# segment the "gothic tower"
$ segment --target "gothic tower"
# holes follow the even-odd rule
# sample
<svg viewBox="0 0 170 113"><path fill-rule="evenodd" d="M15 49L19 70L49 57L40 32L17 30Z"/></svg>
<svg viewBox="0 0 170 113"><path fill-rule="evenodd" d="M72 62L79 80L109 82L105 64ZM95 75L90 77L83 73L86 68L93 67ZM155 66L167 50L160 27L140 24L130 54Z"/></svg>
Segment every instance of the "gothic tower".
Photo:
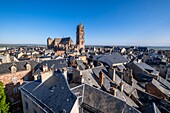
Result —
<svg viewBox="0 0 170 113"><path fill-rule="evenodd" d="M51 49L53 45L51 44L53 44L53 40L49 37L47 40L47 48L50 49Z"/></svg>
<svg viewBox="0 0 170 113"><path fill-rule="evenodd" d="M84 39L84 27L81 22L77 27L76 38L76 44L79 49L84 49L85 48L84 43L85 42Z"/></svg>

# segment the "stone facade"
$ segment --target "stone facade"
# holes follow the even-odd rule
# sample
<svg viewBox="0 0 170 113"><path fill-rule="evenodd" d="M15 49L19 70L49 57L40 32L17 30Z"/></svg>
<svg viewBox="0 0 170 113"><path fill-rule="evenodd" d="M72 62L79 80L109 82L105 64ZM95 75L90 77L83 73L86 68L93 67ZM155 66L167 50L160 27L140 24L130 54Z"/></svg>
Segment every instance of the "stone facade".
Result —
<svg viewBox="0 0 170 113"><path fill-rule="evenodd" d="M71 38L71 37L58 38L54 38L54 40L49 37L47 40L47 48L50 49L54 49L55 51L59 51L63 50L67 52L70 50L84 50L85 47L84 42L85 42L84 37L84 27L81 23L77 26L76 37L76 46L75 48L74 43Z"/></svg>
<svg viewBox="0 0 170 113"><path fill-rule="evenodd" d="M54 38L54 40L53 40L49 37L47 40L47 48L50 49L54 49L55 51L59 50L63 50L66 51L70 50L74 48L74 44L71 38L70 37L62 38Z"/></svg>
<svg viewBox="0 0 170 113"><path fill-rule="evenodd" d="M81 22L77 27L76 38L76 44L79 49L84 49L85 48L84 43L85 42L84 39L84 27Z"/></svg>

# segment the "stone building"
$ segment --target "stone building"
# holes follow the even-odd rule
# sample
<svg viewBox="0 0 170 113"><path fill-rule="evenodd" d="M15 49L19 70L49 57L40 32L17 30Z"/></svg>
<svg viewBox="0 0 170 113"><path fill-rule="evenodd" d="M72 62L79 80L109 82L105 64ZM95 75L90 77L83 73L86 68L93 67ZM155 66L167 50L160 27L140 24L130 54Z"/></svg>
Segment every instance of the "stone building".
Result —
<svg viewBox="0 0 170 113"><path fill-rule="evenodd" d="M76 45L78 49L84 49L85 48L84 43L85 42L84 39L84 27L81 22L77 27L76 38Z"/></svg>
<svg viewBox="0 0 170 113"><path fill-rule="evenodd" d="M18 89L23 82L24 81L32 80L32 71L34 68L38 63L38 62L31 60L29 61L23 61L19 62L5 63L0 65L0 82L2 82L4 84L5 88L5 92L8 96L12 105L13 110L16 111L14 110L19 110L20 108L21 101L20 92Z"/></svg>
<svg viewBox="0 0 170 113"><path fill-rule="evenodd" d="M59 51L63 50L67 52L71 50L76 49L78 50L83 49L85 48L84 43L85 42L84 39L84 27L81 23L77 26L76 39L76 48L73 41L71 38L71 37L58 38L54 38L54 40L49 37L47 40L47 48L50 49L54 49L55 51Z"/></svg>
<svg viewBox="0 0 170 113"><path fill-rule="evenodd" d="M72 37L58 38L54 38L54 40L53 40L49 37L47 40L47 48L49 49L53 49L57 51L58 50L63 50L67 51L74 48L74 43L71 38Z"/></svg>

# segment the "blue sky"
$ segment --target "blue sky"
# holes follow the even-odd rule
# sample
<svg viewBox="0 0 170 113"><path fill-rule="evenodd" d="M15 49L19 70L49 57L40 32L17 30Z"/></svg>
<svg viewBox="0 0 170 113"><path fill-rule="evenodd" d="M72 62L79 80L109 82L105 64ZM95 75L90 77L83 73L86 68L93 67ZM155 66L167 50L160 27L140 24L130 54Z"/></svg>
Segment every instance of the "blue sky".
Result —
<svg viewBox="0 0 170 113"><path fill-rule="evenodd" d="M160 46L170 46L170 0L0 0L0 43L21 44L46 44L46 39L49 37L53 38L56 37L64 37L68 36L72 37L72 38L75 43L76 35L76 27L81 21L85 28L85 44L88 45L136 45L143 46L141 45Z"/></svg>

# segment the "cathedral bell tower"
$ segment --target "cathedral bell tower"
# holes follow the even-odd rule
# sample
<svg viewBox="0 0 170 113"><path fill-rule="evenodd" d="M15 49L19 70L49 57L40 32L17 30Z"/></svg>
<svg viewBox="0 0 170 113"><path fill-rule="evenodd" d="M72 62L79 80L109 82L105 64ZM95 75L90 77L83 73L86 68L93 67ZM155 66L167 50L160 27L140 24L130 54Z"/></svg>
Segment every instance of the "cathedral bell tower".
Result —
<svg viewBox="0 0 170 113"><path fill-rule="evenodd" d="M84 39L84 27L81 22L77 27L76 38L76 45L78 49L84 49L85 48L84 43L85 42Z"/></svg>

